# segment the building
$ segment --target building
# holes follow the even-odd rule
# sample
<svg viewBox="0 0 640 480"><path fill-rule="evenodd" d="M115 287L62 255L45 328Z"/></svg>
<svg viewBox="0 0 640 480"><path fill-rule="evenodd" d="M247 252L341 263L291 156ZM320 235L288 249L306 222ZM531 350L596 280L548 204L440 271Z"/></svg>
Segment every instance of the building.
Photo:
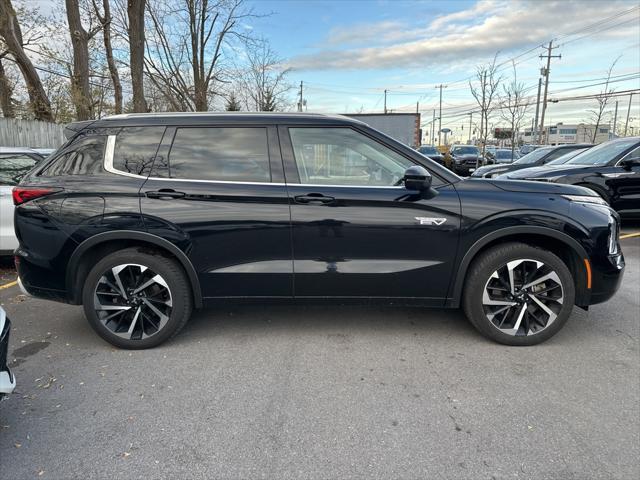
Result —
<svg viewBox="0 0 640 480"><path fill-rule="evenodd" d="M568 124L558 123L558 124L544 127L542 138L536 139L532 134L532 128L526 128L520 133L519 140L521 144L533 144L535 143L553 145L584 143L592 143L595 129L595 125L589 124ZM594 143L601 143L610 139L610 125L600 125Z"/></svg>

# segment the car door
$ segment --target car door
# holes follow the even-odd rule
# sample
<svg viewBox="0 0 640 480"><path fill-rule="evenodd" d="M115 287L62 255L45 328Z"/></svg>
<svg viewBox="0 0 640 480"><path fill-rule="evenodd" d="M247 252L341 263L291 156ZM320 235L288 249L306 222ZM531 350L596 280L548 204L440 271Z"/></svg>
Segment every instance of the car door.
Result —
<svg viewBox="0 0 640 480"><path fill-rule="evenodd" d="M149 232L170 240L185 251L196 269L204 298L235 297L290 297L292 293L293 270L291 252L289 207L275 127L260 125L234 125L220 124L168 128L156 158L152 173L141 189L141 207L146 227Z"/></svg>
<svg viewBox="0 0 640 480"><path fill-rule="evenodd" d="M419 298L440 306L446 295L456 251L460 221L460 202L454 187L434 177L436 195L421 195L398 184L406 169L418 162L360 130L348 127L281 126L279 130L291 209L294 268L294 291L296 297Z"/></svg>
<svg viewBox="0 0 640 480"><path fill-rule="evenodd" d="M640 214L640 146L637 146L622 157L613 167L609 167L604 175L606 178L606 184L613 193L611 200L611 205L616 211L625 212L633 211Z"/></svg>

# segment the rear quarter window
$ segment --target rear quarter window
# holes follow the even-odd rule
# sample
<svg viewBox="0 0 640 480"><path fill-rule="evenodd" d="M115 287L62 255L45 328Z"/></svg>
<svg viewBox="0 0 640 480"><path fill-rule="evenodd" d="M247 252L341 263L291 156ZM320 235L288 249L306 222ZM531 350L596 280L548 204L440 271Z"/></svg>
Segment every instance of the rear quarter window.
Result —
<svg viewBox="0 0 640 480"><path fill-rule="evenodd" d="M89 175L103 173L103 163L106 140L106 136L102 135L96 135L94 136L82 136L75 140L49 163L44 170L40 172L40 176L47 177L51 177L73 175Z"/></svg>

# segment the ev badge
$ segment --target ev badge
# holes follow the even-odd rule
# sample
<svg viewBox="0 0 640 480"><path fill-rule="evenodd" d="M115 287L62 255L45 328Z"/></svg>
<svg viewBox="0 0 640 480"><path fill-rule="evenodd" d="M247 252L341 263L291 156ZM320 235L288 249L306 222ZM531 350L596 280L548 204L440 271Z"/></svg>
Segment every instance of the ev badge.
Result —
<svg viewBox="0 0 640 480"><path fill-rule="evenodd" d="M422 225L434 225L439 226L445 223L447 219L445 218L422 217L415 217L415 218L421 226Z"/></svg>

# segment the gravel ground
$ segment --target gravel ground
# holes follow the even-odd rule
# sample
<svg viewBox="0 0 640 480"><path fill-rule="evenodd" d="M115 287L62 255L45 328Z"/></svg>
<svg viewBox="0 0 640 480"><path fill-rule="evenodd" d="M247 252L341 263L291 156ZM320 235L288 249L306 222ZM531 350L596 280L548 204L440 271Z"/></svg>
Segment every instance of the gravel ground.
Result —
<svg viewBox="0 0 640 480"><path fill-rule="evenodd" d="M0 476L4 479L42 478L57 479L201 478L240 479L251 478L564 479L628 479L640 477L640 292L640 237L622 240L627 262L626 281L612 301L591 308L588 313L576 308L567 326L549 342L534 348L508 348L481 338L458 311L389 307L225 306L199 312L178 338L155 350L130 352L112 348L92 332L79 308L23 297L15 286L0 290L0 300L14 323L10 358L19 383L15 393L0 405Z"/></svg>

